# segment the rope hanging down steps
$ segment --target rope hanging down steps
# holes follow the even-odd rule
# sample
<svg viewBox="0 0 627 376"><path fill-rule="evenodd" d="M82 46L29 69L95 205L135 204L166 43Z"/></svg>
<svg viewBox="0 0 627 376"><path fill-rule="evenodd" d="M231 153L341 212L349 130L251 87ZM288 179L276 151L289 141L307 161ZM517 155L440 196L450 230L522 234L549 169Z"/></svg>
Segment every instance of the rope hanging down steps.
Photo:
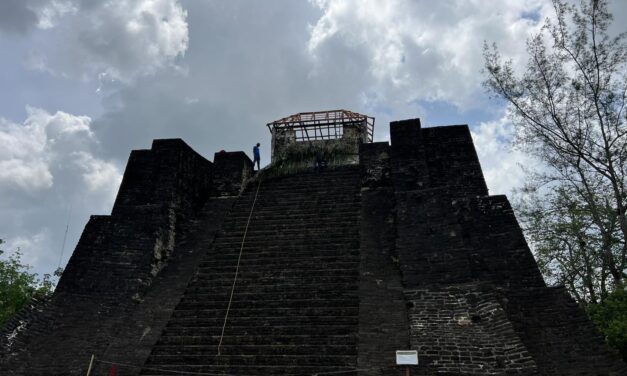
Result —
<svg viewBox="0 0 627 376"><path fill-rule="evenodd" d="M233 298L235 288L238 276L239 269L242 255L248 230L250 223L257 199L262 179L259 179L254 198L247 221L241 244L234 277L226 312L225 315L220 337L220 340L217 349L217 356L221 356L221 348L223 340L224 334L228 319Z"/></svg>

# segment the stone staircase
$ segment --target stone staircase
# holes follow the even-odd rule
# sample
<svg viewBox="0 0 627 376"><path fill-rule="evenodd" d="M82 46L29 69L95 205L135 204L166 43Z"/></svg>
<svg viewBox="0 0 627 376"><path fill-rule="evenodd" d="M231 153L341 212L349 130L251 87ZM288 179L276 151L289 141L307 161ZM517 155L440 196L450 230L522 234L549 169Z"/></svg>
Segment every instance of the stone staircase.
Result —
<svg viewBox="0 0 627 376"><path fill-rule="evenodd" d="M359 220L360 198L359 169L349 166L317 173L309 172L264 180L260 185L243 249L232 301L219 355L218 348L244 233L258 184L253 181L234 204L213 244L207 252L142 370L141 375L173 375L181 372L238 375L309 375L327 372L337 375L356 368L357 356L359 264Z"/></svg>

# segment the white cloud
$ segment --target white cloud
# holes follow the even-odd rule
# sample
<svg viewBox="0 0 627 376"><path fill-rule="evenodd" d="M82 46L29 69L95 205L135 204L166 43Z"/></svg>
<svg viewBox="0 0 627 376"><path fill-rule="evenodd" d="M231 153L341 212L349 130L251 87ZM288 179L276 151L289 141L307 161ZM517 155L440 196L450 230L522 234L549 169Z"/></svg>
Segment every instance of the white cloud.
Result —
<svg viewBox="0 0 627 376"><path fill-rule="evenodd" d="M53 183L53 177L49 170L47 165L44 161L36 160L25 161L17 159L0 160L0 184L28 191L34 191L51 187Z"/></svg>
<svg viewBox="0 0 627 376"><path fill-rule="evenodd" d="M47 157L45 151L47 142L46 131L46 124L35 121L30 116L24 124L16 124L0 118L0 142L3 146L0 150L0 186L6 188L10 187L30 191L34 191L51 187L53 182L53 177L49 169ZM28 109L29 113L34 109Z"/></svg>
<svg viewBox="0 0 627 376"><path fill-rule="evenodd" d="M34 266L38 273L51 272L58 261L68 208L72 208L70 246L74 244L89 214L100 213L110 210L121 179L121 173L115 162L97 157L99 145L91 129L91 119L86 116L79 116L60 111L51 113L39 108L27 107L27 118L20 124L0 118L0 142L4 147L0 149L0 210L3 214L0 218L0 238L7 241L6 250L21 248L25 262Z"/></svg>
<svg viewBox="0 0 627 376"><path fill-rule="evenodd" d="M480 124L472 130L472 136L487 184L491 195L500 194L510 195L514 189L521 188L525 182L525 173L522 168L540 169L541 164L538 160L512 146L514 134L513 126L505 115L500 119Z"/></svg>
<svg viewBox="0 0 627 376"><path fill-rule="evenodd" d="M36 9L38 20L37 27L44 30L52 28L55 26L57 21L65 15L70 14L75 14L78 10L77 6L73 2L72 0L52 0L43 4L40 8Z"/></svg>
<svg viewBox="0 0 627 376"><path fill-rule="evenodd" d="M378 1L374 0L322 0L314 2L324 13L311 29L308 50L317 64L315 71L333 69L334 63L354 56L365 61L355 63L367 65L372 84L386 102L435 101L448 101L462 108L477 105L476 94L481 90L482 46L484 40L498 42L505 56L522 57L524 52L524 40L540 27L536 20L551 14L550 3L538 0L490 2L488 7L485 2L475 1L418 2L407 0ZM526 59L517 59L520 65ZM537 16L529 18L528 13Z"/></svg>
<svg viewBox="0 0 627 376"><path fill-rule="evenodd" d="M82 171L86 186L92 191L100 189L103 181L114 182L119 179L120 174L112 163L98 159L90 153L98 144L90 127L91 119L86 116L78 116L59 111L53 115L42 109L27 107L28 118L21 125L0 118L0 141L3 145L0 152L0 191L12 187L31 192L53 187L55 171L64 172L75 166Z"/></svg>
<svg viewBox="0 0 627 376"><path fill-rule="evenodd" d="M89 80L96 80L104 75L110 79L129 83L139 76L150 75L163 68L176 65L176 59L183 56L188 46L188 34L187 13L177 0L132 0L104 1L69 0L65 1L51 1L39 11L39 27L46 30L47 36L45 41L31 51L28 64L31 68L54 73L64 77L71 77Z"/></svg>
<svg viewBox="0 0 627 376"><path fill-rule="evenodd" d="M28 234L28 236L19 236L11 238L4 247L6 251L19 249L22 253L22 263L32 266L41 263L42 261L46 263L51 263L52 261L50 256L44 252L33 252L33 250L39 250L49 248L50 234L48 230L43 230L37 233Z"/></svg>
<svg viewBox="0 0 627 376"><path fill-rule="evenodd" d="M89 194L98 193L102 195L108 196L110 202L114 197L121 179L121 174L117 167L112 163L96 158L92 155L83 151L71 153L74 158L74 163L82 172L81 176Z"/></svg>

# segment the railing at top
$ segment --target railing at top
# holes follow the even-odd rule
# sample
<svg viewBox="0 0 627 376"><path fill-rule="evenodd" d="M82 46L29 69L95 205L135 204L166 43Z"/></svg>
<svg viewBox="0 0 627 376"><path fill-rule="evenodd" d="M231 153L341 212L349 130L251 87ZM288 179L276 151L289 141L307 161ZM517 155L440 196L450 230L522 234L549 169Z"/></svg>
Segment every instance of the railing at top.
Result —
<svg viewBox="0 0 627 376"><path fill-rule="evenodd" d="M368 142L373 142L374 124L374 118L351 111L341 109L341 110L310 112L303 112L286 117L267 124L271 132L275 129L286 129L295 130L296 141L308 141L315 140L336 139L342 137L345 125L353 125L361 129L361 131L366 132Z"/></svg>

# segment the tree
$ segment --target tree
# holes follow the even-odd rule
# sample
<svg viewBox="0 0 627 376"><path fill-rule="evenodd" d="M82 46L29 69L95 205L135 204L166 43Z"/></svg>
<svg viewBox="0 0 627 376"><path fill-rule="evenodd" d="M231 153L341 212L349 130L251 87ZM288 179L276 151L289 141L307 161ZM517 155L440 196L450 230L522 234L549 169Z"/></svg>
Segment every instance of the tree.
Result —
<svg viewBox="0 0 627 376"><path fill-rule="evenodd" d="M627 83L627 33L612 37L607 32L612 20L606 0L585 0L577 7L560 0L554 0L555 20L547 19L539 33L527 40L528 63L524 72L517 75L511 60L503 61L496 46L484 45L485 73L487 77L484 83L489 92L509 103L510 117L516 131L516 143L544 162L545 168L540 171L531 171L523 195L516 204L519 217L542 271L553 282L565 284L577 300L583 303L599 303L626 282L627 252L627 120L625 111Z"/></svg>
<svg viewBox="0 0 627 376"><path fill-rule="evenodd" d="M3 257L4 251L0 250L0 328L23 307L29 303L34 298L42 298L50 295L55 287L50 275L46 274L42 280L39 279L37 274L29 272L30 267L22 263L19 249L15 251L7 257ZM0 238L0 247L4 242Z"/></svg>
<svg viewBox="0 0 627 376"><path fill-rule="evenodd" d="M627 292L623 287L612 292L602 303L596 304L592 304L588 306L588 311L592 319L597 325L601 332L607 337L609 344L616 348L621 354L627 363Z"/></svg>

